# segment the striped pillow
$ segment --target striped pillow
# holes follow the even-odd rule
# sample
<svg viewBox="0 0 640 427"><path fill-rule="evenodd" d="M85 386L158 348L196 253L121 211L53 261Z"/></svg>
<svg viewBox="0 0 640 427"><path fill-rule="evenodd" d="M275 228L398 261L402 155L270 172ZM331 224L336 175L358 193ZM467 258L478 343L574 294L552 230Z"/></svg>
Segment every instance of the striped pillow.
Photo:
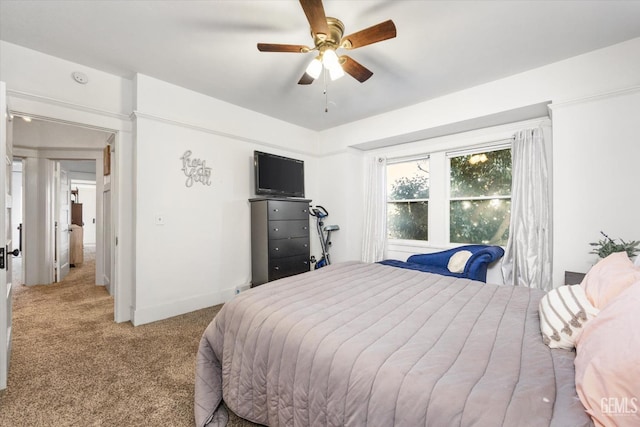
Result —
<svg viewBox="0 0 640 427"><path fill-rule="evenodd" d="M576 338L585 323L596 316L599 312L598 308L593 307L587 298L584 289L579 285L570 285L556 288L548 292L541 300L539 305L540 325L544 343L552 348L574 349Z"/></svg>

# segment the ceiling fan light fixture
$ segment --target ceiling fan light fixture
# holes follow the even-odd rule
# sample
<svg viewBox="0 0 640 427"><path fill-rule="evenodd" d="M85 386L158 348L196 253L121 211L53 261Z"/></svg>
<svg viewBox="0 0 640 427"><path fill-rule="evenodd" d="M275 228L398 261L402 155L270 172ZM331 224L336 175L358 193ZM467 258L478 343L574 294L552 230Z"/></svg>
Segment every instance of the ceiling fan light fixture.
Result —
<svg viewBox="0 0 640 427"><path fill-rule="evenodd" d="M326 49L323 53L323 57L322 61L324 66L329 72L331 80L335 80L343 76L344 72L341 66L337 55L333 49Z"/></svg>
<svg viewBox="0 0 640 427"><path fill-rule="evenodd" d="M313 39L313 46L286 44L258 43L257 47L260 52L280 52L307 53L313 51L318 51L318 55L307 67L305 72L297 83L301 85L309 85L325 71L324 76L329 73L331 80L335 80L347 73L361 83L367 81L374 73L348 56L344 55L339 58L336 54L336 49L354 49L396 37L397 33L395 25L391 19L345 36L344 32L345 28L343 23L339 19L326 16L324 11L323 0L299 0L310 27L310 32Z"/></svg>
<svg viewBox="0 0 640 427"><path fill-rule="evenodd" d="M339 60L337 56L337 55L333 49L327 49L323 51L322 60L323 64L327 69L331 70L334 66L338 65L339 67Z"/></svg>
<svg viewBox="0 0 640 427"><path fill-rule="evenodd" d="M344 71L340 65L338 63L338 65L331 68L329 70L330 77L332 81L334 81L344 76Z"/></svg>
<svg viewBox="0 0 640 427"><path fill-rule="evenodd" d="M321 61L320 62L320 57L315 57L309 64L306 70L306 73L314 79L317 79L320 75L322 71L323 65Z"/></svg>

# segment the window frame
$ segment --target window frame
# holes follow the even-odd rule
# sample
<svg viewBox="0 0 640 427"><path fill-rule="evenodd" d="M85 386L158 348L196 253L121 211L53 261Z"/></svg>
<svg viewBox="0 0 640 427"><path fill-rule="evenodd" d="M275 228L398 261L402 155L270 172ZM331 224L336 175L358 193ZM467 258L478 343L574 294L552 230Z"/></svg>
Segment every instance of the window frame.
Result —
<svg viewBox="0 0 640 427"><path fill-rule="evenodd" d="M427 226L427 240L398 239L389 237L388 231L386 237L387 245L391 245L395 244L405 246L416 246L416 245L425 247L428 246L430 238L431 222L431 164L431 154L427 153L422 153L413 155L387 158L385 168L385 207L388 213L388 207L390 203L415 202L427 202L427 217L428 221ZM388 187L388 181L387 168L391 165L396 164L413 162L427 160L429 163L429 198L405 199L389 200ZM386 219L386 226L388 230L389 220L387 214Z"/></svg>
<svg viewBox="0 0 640 427"><path fill-rule="evenodd" d="M416 149L413 154L387 157L387 165L415 160L429 159L428 233L428 240L415 240L386 238L387 251L395 253L404 253L408 255L435 249L442 250L457 247L465 244L451 242L450 229L450 201L458 199L449 197L451 193L450 172L450 157L461 155L488 152L511 148L512 138L505 135L501 138L482 138L483 142L467 141L441 147L435 146L433 150ZM503 198L511 199L512 195L507 196L497 196L485 197L489 199ZM389 203L385 195L385 206ZM417 198L409 201L418 201ZM514 132L509 132L511 136Z"/></svg>
<svg viewBox="0 0 640 427"><path fill-rule="evenodd" d="M512 146L511 139L497 143L488 143L485 145L481 145L445 152L446 162L446 198L445 205L447 210L446 219L446 240L448 247L453 247L468 244L478 244L480 243L468 242L463 243L459 242L452 242L451 237L451 217L450 210L452 201L460 201L491 200L495 199L508 200L512 200L512 187L508 196L503 195L497 196L458 197L451 197L451 159L455 157L505 150L511 150Z"/></svg>
<svg viewBox="0 0 640 427"><path fill-rule="evenodd" d="M512 144L514 134L523 129L541 127L545 129L545 144L548 165L553 164L552 142L549 134L552 122L551 118L545 115L539 117L511 120L497 124L493 121L474 120L472 126L457 126L453 128L447 125L445 129L435 125L429 118L425 119L431 124L425 124L425 132L416 132L402 142L391 142L387 145L374 147L370 153L387 159L426 153L430 159L429 241L395 240L385 238L385 256L394 259L405 259L410 255L445 250L461 246L461 244L451 244L449 236L450 225L449 221L448 180L446 153L467 150L480 151L489 147L502 144ZM467 123L448 116L452 120L445 123L462 125ZM550 180L552 175L550 170Z"/></svg>

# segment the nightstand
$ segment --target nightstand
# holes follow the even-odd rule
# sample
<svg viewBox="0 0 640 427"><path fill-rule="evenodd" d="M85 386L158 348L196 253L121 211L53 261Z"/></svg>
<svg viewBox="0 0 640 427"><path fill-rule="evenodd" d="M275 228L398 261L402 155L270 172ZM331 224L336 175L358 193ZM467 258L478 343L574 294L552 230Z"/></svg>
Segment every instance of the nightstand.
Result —
<svg viewBox="0 0 640 427"><path fill-rule="evenodd" d="M584 278L586 274L584 273L565 271L565 277L564 284L567 285L571 285L580 284Z"/></svg>

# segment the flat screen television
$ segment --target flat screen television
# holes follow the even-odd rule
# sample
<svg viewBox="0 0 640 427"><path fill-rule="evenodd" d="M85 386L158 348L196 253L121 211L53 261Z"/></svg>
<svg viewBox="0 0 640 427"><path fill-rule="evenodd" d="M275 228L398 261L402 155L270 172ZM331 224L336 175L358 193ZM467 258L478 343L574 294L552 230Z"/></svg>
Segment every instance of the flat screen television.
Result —
<svg viewBox="0 0 640 427"><path fill-rule="evenodd" d="M299 160L258 151L254 151L255 181L255 191L257 195L277 196L286 197L304 197L304 162Z"/></svg>

